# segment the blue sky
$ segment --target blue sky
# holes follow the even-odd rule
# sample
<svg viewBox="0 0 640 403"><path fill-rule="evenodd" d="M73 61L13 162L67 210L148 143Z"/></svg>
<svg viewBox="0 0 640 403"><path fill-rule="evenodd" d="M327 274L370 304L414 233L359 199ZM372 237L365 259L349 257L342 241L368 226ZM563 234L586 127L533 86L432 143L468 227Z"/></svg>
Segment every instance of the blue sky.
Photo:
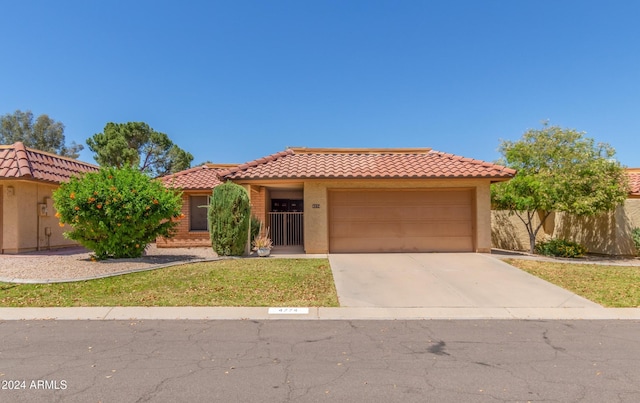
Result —
<svg viewBox="0 0 640 403"><path fill-rule="evenodd" d="M205 161L241 163L277 152L289 146L326 147L423 147L489 161L497 160L500 139L516 140L529 128L540 128L542 121L582 131L599 142L607 142L617 150L617 157L625 166L640 167L637 140L640 117L640 1L539 0L407 1L346 0L326 1L267 1L59 0L1 0L0 115L20 109L47 115L64 123L66 140L86 145L80 159L93 163L93 155L84 142L110 122L142 121L171 138L177 144L194 155L194 165Z"/></svg>

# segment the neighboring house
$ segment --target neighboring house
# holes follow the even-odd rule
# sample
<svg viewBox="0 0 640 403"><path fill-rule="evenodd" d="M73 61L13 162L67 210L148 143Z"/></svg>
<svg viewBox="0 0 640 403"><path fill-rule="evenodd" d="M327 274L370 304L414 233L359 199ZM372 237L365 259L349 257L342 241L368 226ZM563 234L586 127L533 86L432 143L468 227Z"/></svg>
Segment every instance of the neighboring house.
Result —
<svg viewBox="0 0 640 403"><path fill-rule="evenodd" d="M640 227L640 168L627 169L630 187L630 191L627 200L614 211L590 217L579 217L564 213L552 213L538 235L538 240L551 237L572 240L580 243L586 247L590 253L609 255L629 256L637 254L631 234L632 229ZM492 211L492 241L494 248L529 251L529 238L523 223L515 216L506 211Z"/></svg>
<svg viewBox="0 0 640 403"><path fill-rule="evenodd" d="M627 168L627 172L629 179L630 190L629 195L629 199L640 199L640 168ZM636 225L640 227L640 221Z"/></svg>
<svg viewBox="0 0 640 403"><path fill-rule="evenodd" d="M15 253L76 245L76 243L63 237L65 229L60 227L53 208L52 193L63 182L68 181L71 176L98 170L97 166L61 156L28 148L21 141L11 145L0 145L0 253Z"/></svg>
<svg viewBox="0 0 640 403"><path fill-rule="evenodd" d="M253 214L265 223L276 246L299 246L307 253L372 252L426 252L445 251L490 252L491 246L490 184L508 180L515 175L515 171L496 164L425 149L333 149L291 148L284 151L240 165L221 170L206 166L180 172L162 179L169 186L181 187L185 192L184 214L189 217L201 214L197 209L200 202L190 199L211 194L211 189L218 181L229 180L246 187L251 200ZM183 225L173 241L158 241L158 246L179 246L195 232L201 232L201 239L209 234L199 229L195 231L190 218Z"/></svg>

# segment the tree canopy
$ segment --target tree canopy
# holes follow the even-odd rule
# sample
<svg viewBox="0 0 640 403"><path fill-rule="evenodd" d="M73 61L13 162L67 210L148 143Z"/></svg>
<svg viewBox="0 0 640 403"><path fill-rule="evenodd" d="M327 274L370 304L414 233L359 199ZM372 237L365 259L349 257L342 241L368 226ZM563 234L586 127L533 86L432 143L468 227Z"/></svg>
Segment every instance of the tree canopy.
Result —
<svg viewBox="0 0 640 403"><path fill-rule="evenodd" d="M584 132L549 125L545 123L543 128L539 130L532 129L524 133L523 137L517 141L502 141L499 149L503 157L500 163L517 170L516 176L510 181L492 185L492 201L494 208L508 210L517 215L527 228L530 241L530 252L534 252L536 237L549 215L554 211L570 213L580 216L591 215L613 210L624 201L628 193L628 180L623 167L614 159L615 151L611 146L605 143L595 144L594 140L583 136ZM541 222L536 223L534 219L538 214Z"/></svg>
<svg viewBox="0 0 640 403"><path fill-rule="evenodd" d="M102 133L98 133L86 140L89 149L95 153L94 159L102 166L108 166L120 168L125 167L136 167L153 177L165 175L189 168L193 158L191 154L181 149L170 140L167 134L155 131L147 124L143 122L113 123L108 122Z"/></svg>
<svg viewBox="0 0 640 403"><path fill-rule="evenodd" d="M25 144L25 146L46 152L54 153L59 155L74 158L78 158L80 152L84 146L72 142L70 146L65 145L64 126L62 123L54 120L45 114L40 115L34 120L34 114L30 111L25 111L17 110L12 114L6 114L0 118L0 144L12 144L19 141Z"/></svg>

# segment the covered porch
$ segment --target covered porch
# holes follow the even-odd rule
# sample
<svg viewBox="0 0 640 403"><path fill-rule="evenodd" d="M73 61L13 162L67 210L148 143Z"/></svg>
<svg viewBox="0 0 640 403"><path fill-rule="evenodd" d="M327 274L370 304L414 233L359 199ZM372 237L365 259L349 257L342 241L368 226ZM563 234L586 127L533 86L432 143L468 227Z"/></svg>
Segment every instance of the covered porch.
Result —
<svg viewBox="0 0 640 403"><path fill-rule="evenodd" d="M268 228L270 237L273 243L273 252L304 252L304 190L302 182L291 184L257 185L248 185L252 209L252 214L262 222L264 227Z"/></svg>

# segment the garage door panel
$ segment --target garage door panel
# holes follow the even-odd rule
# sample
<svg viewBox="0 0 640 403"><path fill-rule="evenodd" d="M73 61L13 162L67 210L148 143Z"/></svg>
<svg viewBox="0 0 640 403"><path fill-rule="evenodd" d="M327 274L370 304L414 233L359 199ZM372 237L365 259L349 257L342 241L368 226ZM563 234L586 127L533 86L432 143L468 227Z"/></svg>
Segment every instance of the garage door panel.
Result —
<svg viewBox="0 0 640 403"><path fill-rule="evenodd" d="M340 240L332 248L331 253L348 253L356 251L363 252L379 253L390 252L455 252L471 250L473 246L469 237L430 237L408 238L388 237L386 238L379 238L377 244L372 244L369 239L361 238L348 238Z"/></svg>
<svg viewBox="0 0 640 403"><path fill-rule="evenodd" d="M329 195L330 219L329 234L330 248L331 252L381 252L422 251L426 252L439 251L473 251L473 215L472 192L468 189L448 189L446 190L365 190L331 191Z"/></svg>
<svg viewBox="0 0 640 403"><path fill-rule="evenodd" d="M335 223L330 230L331 237L338 238L358 237L373 240L381 238L380 234L384 234L395 237L446 236L472 236L471 229L466 222L431 222L427 223L423 222L349 222Z"/></svg>
<svg viewBox="0 0 640 403"><path fill-rule="evenodd" d="M396 206L362 206L358 207L352 206L344 206L333 209L332 218L336 220L370 221L371 220L387 221L404 220L410 221L417 220L423 221L436 220L446 217L450 220L467 221L471 219L471 210L469 205L451 205L449 206L436 205L432 206L403 206L399 208Z"/></svg>
<svg viewBox="0 0 640 403"><path fill-rule="evenodd" d="M383 190L379 191L371 190L367 190L362 192L340 191L334 192L332 202L336 205L371 205L375 206L386 205L392 206L398 204L398 194L402 193L402 201L404 205L458 204L469 205L470 201L468 195L468 191L436 191L408 190L399 192Z"/></svg>

